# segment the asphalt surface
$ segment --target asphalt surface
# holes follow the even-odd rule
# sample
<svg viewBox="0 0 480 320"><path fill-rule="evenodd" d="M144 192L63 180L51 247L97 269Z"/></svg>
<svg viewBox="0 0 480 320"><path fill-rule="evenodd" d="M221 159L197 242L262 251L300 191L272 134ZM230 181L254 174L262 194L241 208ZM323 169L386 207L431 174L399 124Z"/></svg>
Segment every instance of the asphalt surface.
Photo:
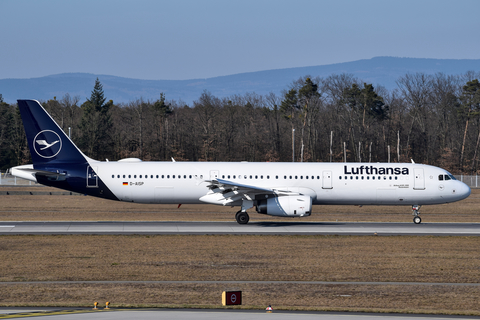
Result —
<svg viewBox="0 0 480 320"><path fill-rule="evenodd" d="M411 320L420 320L425 319L432 320L455 319L479 319L479 317L457 316L429 315L399 314L346 313L320 312L306 312L274 311L271 313L261 310L176 310L167 309L119 310L114 309L106 310L100 309L96 311L89 309L69 309L65 310L52 308L40 308L36 309L32 308L25 309L19 308L0 308L0 319L7 314L13 315L14 314L21 317L44 316L48 315L50 319L72 320L81 319L93 319L104 320L117 319L121 320L126 319L166 319L173 320L194 319L198 320L217 319L242 320L281 319L282 320L309 320L313 319L330 320L353 320L376 319Z"/></svg>
<svg viewBox="0 0 480 320"><path fill-rule="evenodd" d="M253 222L246 225L240 225L235 222L162 222L149 221L147 222L115 221L69 222L41 222L0 222L0 234L6 235L21 234L178 234L182 235L201 234L254 234L259 235L278 234L301 235L425 235L448 236L480 236L480 223L424 223L417 225L413 223L343 222Z"/></svg>

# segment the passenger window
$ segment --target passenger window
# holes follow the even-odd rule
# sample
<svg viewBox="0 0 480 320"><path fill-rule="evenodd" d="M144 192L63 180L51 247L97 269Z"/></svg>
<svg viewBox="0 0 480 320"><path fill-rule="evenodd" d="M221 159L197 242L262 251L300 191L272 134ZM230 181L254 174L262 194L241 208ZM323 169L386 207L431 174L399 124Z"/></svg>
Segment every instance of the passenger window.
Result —
<svg viewBox="0 0 480 320"><path fill-rule="evenodd" d="M139 178L142 178L142 175L139 175Z"/></svg>
<svg viewBox="0 0 480 320"><path fill-rule="evenodd" d="M123 175L123 179L124 178L127 176Z"/></svg>
<svg viewBox="0 0 480 320"><path fill-rule="evenodd" d="M171 178L169 177L171 176L167 175L167 179Z"/></svg>
<svg viewBox="0 0 480 320"><path fill-rule="evenodd" d="M392 180L392 177L390 175L389 180Z"/></svg>
<svg viewBox="0 0 480 320"><path fill-rule="evenodd" d="M117 175L117 178L120 178L120 175Z"/></svg>
<svg viewBox="0 0 480 320"><path fill-rule="evenodd" d="M317 179L320 180L320 178L321 177L317 176Z"/></svg>
<svg viewBox="0 0 480 320"><path fill-rule="evenodd" d="M131 178L131 175L128 175L128 178Z"/></svg>
<svg viewBox="0 0 480 320"><path fill-rule="evenodd" d="M225 175L222 175L222 179L225 179Z"/></svg>
<svg viewBox="0 0 480 320"><path fill-rule="evenodd" d="M306 179L308 179L308 176L306 176Z"/></svg>
<svg viewBox="0 0 480 320"><path fill-rule="evenodd" d="M230 175L226 176L229 178L227 179L230 179Z"/></svg>
<svg viewBox="0 0 480 320"><path fill-rule="evenodd" d="M358 178L360 177L356 176L356 180L360 179Z"/></svg>
<svg viewBox="0 0 480 320"><path fill-rule="evenodd" d="M284 179L287 179L287 176L284 176Z"/></svg>
<svg viewBox="0 0 480 320"><path fill-rule="evenodd" d="M233 175L233 179L236 179L236 175Z"/></svg>
<svg viewBox="0 0 480 320"><path fill-rule="evenodd" d="M362 176L361 179L364 180L364 176Z"/></svg>
<svg viewBox="0 0 480 320"><path fill-rule="evenodd" d="M353 180L353 176L350 176L350 179Z"/></svg>
<svg viewBox="0 0 480 320"><path fill-rule="evenodd" d="M303 179L303 176L300 176L300 179Z"/></svg>
<svg viewBox="0 0 480 320"><path fill-rule="evenodd" d="M115 178L115 175L112 175L112 178Z"/></svg>
<svg viewBox="0 0 480 320"><path fill-rule="evenodd" d="M374 177L373 175L372 180L375 180L375 176Z"/></svg>
<svg viewBox="0 0 480 320"><path fill-rule="evenodd" d="M295 176L295 179L297 179L297 176Z"/></svg>
<svg viewBox="0 0 480 320"><path fill-rule="evenodd" d="M157 180L159 177L159 175L156 175ZM162 177L163 179L163 176Z"/></svg>
<svg viewBox="0 0 480 320"><path fill-rule="evenodd" d="M369 180L369 176L367 176L367 180Z"/></svg>
<svg viewBox="0 0 480 320"><path fill-rule="evenodd" d="M186 175L184 175L184 179L186 179Z"/></svg>
<svg viewBox="0 0 480 320"><path fill-rule="evenodd" d="M292 176L290 176L290 179L292 179Z"/></svg>
<svg viewBox="0 0 480 320"><path fill-rule="evenodd" d="M258 179L258 177L259 176L255 175L255 179Z"/></svg>
<svg viewBox="0 0 480 320"><path fill-rule="evenodd" d="M269 179L269 175L267 175L267 179Z"/></svg>
<svg viewBox="0 0 480 320"><path fill-rule="evenodd" d="M192 179L192 175L189 175L189 178Z"/></svg>
<svg viewBox="0 0 480 320"><path fill-rule="evenodd" d="M261 174L260 179L263 179L263 175L262 176Z"/></svg>
<svg viewBox="0 0 480 320"><path fill-rule="evenodd" d="M276 179L278 179L278 175L277 174Z"/></svg>
<svg viewBox="0 0 480 320"><path fill-rule="evenodd" d="M342 178L340 175L339 177L340 181Z"/></svg>

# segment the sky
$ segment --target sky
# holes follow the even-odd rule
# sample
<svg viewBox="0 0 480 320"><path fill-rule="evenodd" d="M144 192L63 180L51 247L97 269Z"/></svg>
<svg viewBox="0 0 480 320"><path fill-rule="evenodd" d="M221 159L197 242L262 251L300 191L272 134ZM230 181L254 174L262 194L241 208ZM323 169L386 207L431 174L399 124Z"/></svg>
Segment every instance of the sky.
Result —
<svg viewBox="0 0 480 320"><path fill-rule="evenodd" d="M0 0L0 79L13 78L33 78L62 73L80 72L149 80L178 80L204 78L256 71L331 64L383 56L448 59L480 59L480 1L476 0L350 0L291 0L177 0L173 1L71 0Z"/></svg>

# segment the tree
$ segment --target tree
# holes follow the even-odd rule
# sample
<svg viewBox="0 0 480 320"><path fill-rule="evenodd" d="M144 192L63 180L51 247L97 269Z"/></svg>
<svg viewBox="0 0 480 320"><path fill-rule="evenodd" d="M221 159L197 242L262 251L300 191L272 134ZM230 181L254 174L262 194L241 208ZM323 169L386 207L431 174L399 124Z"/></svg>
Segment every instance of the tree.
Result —
<svg viewBox="0 0 480 320"><path fill-rule="evenodd" d="M158 141L161 142L159 151L160 155L165 160L167 156L166 152L168 147L168 118L173 112L171 105L166 103L165 97L165 93L160 93L160 98L153 105L154 113L155 111L156 121L158 124L156 132Z"/></svg>
<svg viewBox="0 0 480 320"><path fill-rule="evenodd" d="M299 89L298 94L298 101L302 108L303 125L301 135L301 162L303 162L304 156L304 141L305 129L310 110L314 104L316 99L320 98L321 95L318 91L318 84L313 83L311 79L308 76L305 80L304 85Z"/></svg>
<svg viewBox="0 0 480 320"><path fill-rule="evenodd" d="M461 149L460 162L460 169L463 170L464 160L464 153L467 134L470 118L477 117L480 113L480 84L477 78L473 80L468 82L463 88L462 94L460 98L462 103L461 108L459 111L465 118L465 126L462 145ZM480 138L480 132L477 141L477 149L478 147L478 142ZM475 161L476 154L475 152L474 163Z"/></svg>
<svg viewBox="0 0 480 320"><path fill-rule="evenodd" d="M293 119L294 118L294 114L299 108L298 104L297 91L297 90L293 88L284 94L284 100L282 100L280 107L280 111L284 114L285 118L289 119Z"/></svg>
<svg viewBox="0 0 480 320"><path fill-rule="evenodd" d="M80 144L86 151L87 155L93 158L100 159L106 158L112 155L111 131L113 126L111 119L110 109L113 104L112 100L105 103L106 99L104 95L103 87L98 78L97 78L90 97L81 107L83 111L83 114L80 126L81 133Z"/></svg>

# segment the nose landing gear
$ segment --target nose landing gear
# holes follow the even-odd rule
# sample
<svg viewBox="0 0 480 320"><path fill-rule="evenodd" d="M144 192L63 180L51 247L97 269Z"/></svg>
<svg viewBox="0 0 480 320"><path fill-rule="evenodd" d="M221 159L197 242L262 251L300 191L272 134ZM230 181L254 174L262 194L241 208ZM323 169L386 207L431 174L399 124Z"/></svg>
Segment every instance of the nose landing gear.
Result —
<svg viewBox="0 0 480 320"><path fill-rule="evenodd" d="M419 215L419 210L421 206L419 205L413 205L412 207L413 213L414 219L413 217L413 222L416 224L420 224L422 220L420 216Z"/></svg>

